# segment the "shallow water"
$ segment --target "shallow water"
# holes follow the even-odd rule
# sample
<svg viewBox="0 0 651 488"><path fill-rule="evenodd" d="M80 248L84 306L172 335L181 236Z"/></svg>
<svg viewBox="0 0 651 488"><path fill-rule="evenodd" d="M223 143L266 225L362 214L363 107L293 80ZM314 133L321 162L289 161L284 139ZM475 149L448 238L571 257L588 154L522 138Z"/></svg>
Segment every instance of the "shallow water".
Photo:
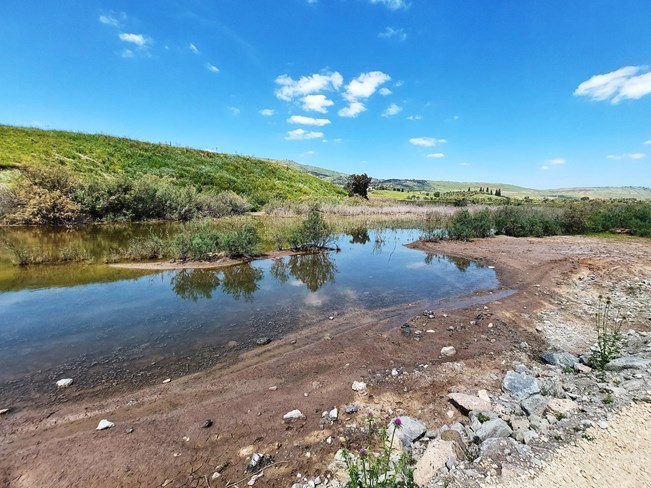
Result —
<svg viewBox="0 0 651 488"><path fill-rule="evenodd" d="M28 286L22 286L13 279L11 286L5 283L0 292L0 391L25 379L50 381L59 376L80 375L118 382L124 372L134 375L142 374L149 367L176 358L187 358L188 371L202 364L213 364L218 355L237 344L250 345L261 336L275 337L289 330L310 325L331 316L413 302L433 303L440 300L499 286L495 271L468 260L427 254L406 248L405 244L418 238L420 232L407 230L359 231L351 235L341 235L337 242L342 251L261 261L220 270L185 270L150 273L114 269L104 265L82 266L38 266L45 277L40 285L38 277L30 276ZM87 280L62 279L66 273L87 275ZM54 280L48 272L61 275Z"/></svg>

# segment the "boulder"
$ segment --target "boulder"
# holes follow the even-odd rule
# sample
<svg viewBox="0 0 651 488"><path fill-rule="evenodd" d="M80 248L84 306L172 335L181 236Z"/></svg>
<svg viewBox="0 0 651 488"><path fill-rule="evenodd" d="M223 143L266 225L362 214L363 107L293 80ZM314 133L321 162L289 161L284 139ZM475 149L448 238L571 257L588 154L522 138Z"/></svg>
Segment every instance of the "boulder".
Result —
<svg viewBox="0 0 651 488"><path fill-rule="evenodd" d="M445 357L450 357L456 354L456 349L452 346L447 346L442 348L440 354Z"/></svg>
<svg viewBox="0 0 651 488"><path fill-rule="evenodd" d="M549 414L557 416L565 416L578 411L580 406L574 401L569 399L561 399L555 398L550 400L547 404L546 411Z"/></svg>
<svg viewBox="0 0 651 488"><path fill-rule="evenodd" d="M490 403L475 396L462 393L452 393L448 395L448 397L451 403L464 414L467 414L471 411L489 411L493 409Z"/></svg>
<svg viewBox="0 0 651 488"><path fill-rule="evenodd" d="M417 463L413 473L415 483L419 486L426 486L436 475L439 470L444 467L449 460L457 461L461 454L454 442L446 441L439 439L435 439L429 444L422 457Z"/></svg>
<svg viewBox="0 0 651 488"><path fill-rule="evenodd" d="M476 433L476 437L478 437L482 442L490 438L499 438L508 437L512 434L512 430L509 426L504 420L497 418L498 419L493 419L483 423Z"/></svg>
<svg viewBox="0 0 651 488"><path fill-rule="evenodd" d="M283 420L291 420L304 419L306 418L300 410L296 409L287 413L283 416Z"/></svg>
<svg viewBox="0 0 651 488"><path fill-rule="evenodd" d="M523 400L521 403L521 407L527 415L542 415L544 412L548 402L546 398L539 394L537 394Z"/></svg>
<svg viewBox="0 0 651 488"><path fill-rule="evenodd" d="M411 451L412 443L422 437L426 432L426 427L424 423L411 417L405 416L400 417L400 427L396 427L394 421L390 422L387 427L387 434L390 441L395 429L395 435L392 447L390 448L397 449L401 449L407 451Z"/></svg>
<svg viewBox="0 0 651 488"><path fill-rule="evenodd" d="M360 392L365 391L367 386L366 383L359 381L354 381L352 384L352 389L355 391Z"/></svg>
<svg viewBox="0 0 651 488"><path fill-rule="evenodd" d="M540 388L537 379L525 373L517 373L513 371L508 371L503 381L503 389L511 394L516 400L522 400L532 395L540 393Z"/></svg>
<svg viewBox="0 0 651 488"><path fill-rule="evenodd" d="M572 368L574 364L580 360L577 357L567 352L558 352L548 351L543 353L540 357L546 364L555 365L563 367Z"/></svg>
<svg viewBox="0 0 651 488"><path fill-rule="evenodd" d="M606 364L605 369L609 371L620 371L626 369L648 369L651 365L651 359L646 359L633 356L628 356L615 359Z"/></svg>
<svg viewBox="0 0 651 488"><path fill-rule="evenodd" d="M98 424L97 428L95 429L99 431L111 428L115 426L115 424L106 419L102 419Z"/></svg>

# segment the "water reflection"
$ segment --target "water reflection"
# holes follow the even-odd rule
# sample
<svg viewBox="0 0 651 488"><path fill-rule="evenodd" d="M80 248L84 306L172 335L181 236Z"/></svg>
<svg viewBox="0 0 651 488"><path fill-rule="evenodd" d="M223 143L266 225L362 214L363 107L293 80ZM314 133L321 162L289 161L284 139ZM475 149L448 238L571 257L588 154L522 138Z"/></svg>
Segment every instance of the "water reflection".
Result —
<svg viewBox="0 0 651 488"><path fill-rule="evenodd" d="M350 243L353 244L361 244L363 245L370 241L370 237L368 232L368 228L358 227L358 228L351 230L350 233L351 238Z"/></svg>
<svg viewBox="0 0 651 488"><path fill-rule="evenodd" d="M195 302L202 298L211 299L213 291L219 286L220 280L217 272L199 269L187 270L179 270L171 279L171 284L176 295L184 299L188 299Z"/></svg>
<svg viewBox="0 0 651 488"><path fill-rule="evenodd" d="M468 259L460 257L452 256L441 255L431 254L426 254L424 260L425 264L429 266L433 264L435 258L438 263L447 262L454 264L458 271L465 273L471 265L472 262ZM480 265L477 266L481 267Z"/></svg>
<svg viewBox="0 0 651 488"><path fill-rule="evenodd" d="M258 282L262 279L264 273L262 269L255 267L248 263L227 268L222 271L222 288L224 292L230 295L237 300L243 297L247 301L252 301L253 295L259 288Z"/></svg>
<svg viewBox="0 0 651 488"><path fill-rule="evenodd" d="M315 292L325 284L329 282L334 283L337 268L335 264L327 253L319 253L315 254L290 256L287 266L292 276L304 283L311 292Z"/></svg>

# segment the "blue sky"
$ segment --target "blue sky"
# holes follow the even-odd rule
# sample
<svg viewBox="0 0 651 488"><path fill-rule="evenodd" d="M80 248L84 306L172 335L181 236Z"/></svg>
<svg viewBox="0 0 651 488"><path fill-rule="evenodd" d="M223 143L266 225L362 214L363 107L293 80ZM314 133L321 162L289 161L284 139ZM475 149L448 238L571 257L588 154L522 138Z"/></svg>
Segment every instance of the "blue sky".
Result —
<svg viewBox="0 0 651 488"><path fill-rule="evenodd" d="M222 0L95 1L2 0L0 10L0 123L107 134L278 159L287 159L349 173L366 173L379 177L501 182L538 188L651 184L651 2L640 0Z"/></svg>

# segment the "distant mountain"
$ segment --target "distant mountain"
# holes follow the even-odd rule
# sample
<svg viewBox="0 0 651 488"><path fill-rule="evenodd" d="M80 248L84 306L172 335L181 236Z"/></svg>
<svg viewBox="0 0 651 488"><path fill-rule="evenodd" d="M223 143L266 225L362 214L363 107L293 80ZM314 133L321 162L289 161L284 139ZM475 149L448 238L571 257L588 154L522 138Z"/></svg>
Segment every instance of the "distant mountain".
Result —
<svg viewBox="0 0 651 488"><path fill-rule="evenodd" d="M503 183L485 182L462 182L416 179L381 179L373 178L372 187L384 186L389 189L397 188L407 191L442 192L464 191L470 188L475 191L480 188L501 189L502 195L515 198L523 198L527 196L533 198L559 198L578 199L584 197L595 199L615 199L628 198L646 200L651 200L651 188L639 186L611 187L588 187L539 190ZM304 165L293 161L283 161L284 164L323 179L339 185L344 185L347 180L348 174L308 165Z"/></svg>

